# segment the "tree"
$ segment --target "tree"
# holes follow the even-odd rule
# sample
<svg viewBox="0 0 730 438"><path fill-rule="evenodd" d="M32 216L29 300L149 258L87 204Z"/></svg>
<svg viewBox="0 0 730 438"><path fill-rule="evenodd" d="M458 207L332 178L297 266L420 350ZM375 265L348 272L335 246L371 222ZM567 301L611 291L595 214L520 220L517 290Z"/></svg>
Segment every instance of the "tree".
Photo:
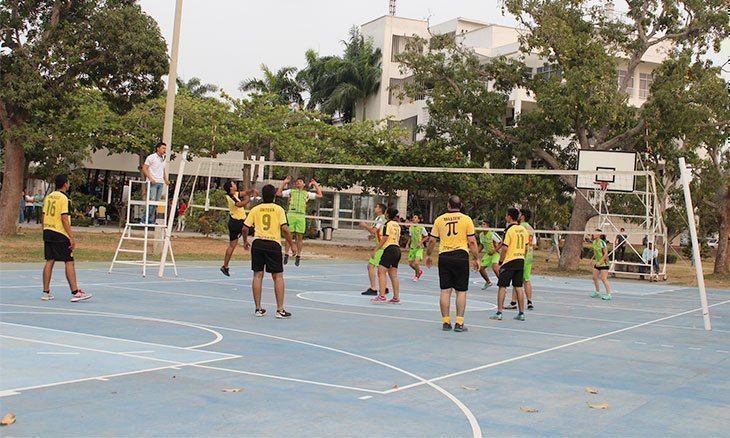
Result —
<svg viewBox="0 0 730 438"><path fill-rule="evenodd" d="M178 93L187 93L194 97L198 97L200 98L207 97L208 94L217 92L220 88L216 85L212 84L202 84L201 79L194 77L187 81L187 82L178 77L176 81L178 89Z"/></svg>
<svg viewBox="0 0 730 438"><path fill-rule="evenodd" d="M9 1L0 3L0 122L4 147L4 182L0 196L0 235L15 234L21 190L28 157L26 152L43 143L37 138L57 134L44 132L44 116L66 110L74 103L73 95L84 87L92 87L101 91L104 97L115 110L122 112L129 109L135 103L159 94L163 88L161 77L167 70L166 47L156 22L142 12L134 0L81 0L75 1L36 0L23 2ZM64 145L68 152L86 149L90 145L74 141ZM48 155L36 149L37 155Z"/></svg>
<svg viewBox="0 0 730 438"><path fill-rule="evenodd" d="M337 68L341 64L342 60L339 56L320 56L314 49L310 49L305 53L306 67L298 72L296 78L303 88L309 95L306 107L309 110L321 110L324 104L337 86L336 77Z"/></svg>
<svg viewBox="0 0 730 438"><path fill-rule="evenodd" d="M699 54L718 47L721 40L728 35L728 15L722 0L700 1L666 1L659 4L650 0L628 1L629 13L624 16L611 15L602 7L590 6L590 2L570 0L506 0L505 6L527 30L520 39L522 54L538 54L553 73L526 76L522 59L497 58L484 62L446 36L432 38L427 53L418 53L418 41L400 58L415 74L415 84L409 87L411 95L426 92L429 96L429 111L434 110L425 132L446 133L454 138L452 145L477 154L485 151L479 144L489 145L487 154L497 150L507 153L504 158L538 159L553 169L572 168L576 149L607 150L634 150L647 122L641 111L629 105L625 92L644 56L659 46L664 48L681 47ZM516 116L515 126L504 126L507 92L516 87L524 87L536 98L538 110ZM589 218L595 214L584 193L576 189L569 226L570 231L583 231ZM569 235L560 262L561 269L577 268L582 244L581 235ZM620 57L625 62L626 78L617 84L617 61ZM569 138L569 147L557 145L556 138ZM575 188L575 181L565 178L563 182Z"/></svg>
<svg viewBox="0 0 730 438"><path fill-rule="evenodd" d="M263 78L252 78L241 82L239 87L240 91L247 92L253 91L263 94L269 94L273 98L271 103L279 105L286 105L293 102L303 105L304 101L302 95L303 87L296 79L297 68L289 66L281 68L275 73L263 64L260 67L263 74Z"/></svg>

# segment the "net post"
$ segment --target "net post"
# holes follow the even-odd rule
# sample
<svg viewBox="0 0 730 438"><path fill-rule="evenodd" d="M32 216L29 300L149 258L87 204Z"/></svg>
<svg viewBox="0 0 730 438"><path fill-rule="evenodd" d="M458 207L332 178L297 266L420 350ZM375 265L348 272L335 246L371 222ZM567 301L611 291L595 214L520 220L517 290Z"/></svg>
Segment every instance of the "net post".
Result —
<svg viewBox="0 0 730 438"><path fill-rule="evenodd" d="M693 256L695 267L701 304L705 330L711 330L711 324L705 286L702 266L700 249L698 241L694 212L690 191L688 170L686 166L684 157L680 157L679 162L681 182L683 187L685 201L685 205L689 224L690 237L693 250Z"/></svg>
<svg viewBox="0 0 730 438"><path fill-rule="evenodd" d="M164 230L165 236L158 273L158 277L163 277L168 252L171 252L170 244L170 240L175 218L175 212L177 209L177 205L186 163L189 149L188 145L184 145L180 163L178 170L173 197L172 205L170 208L170 213L167 218L168 222ZM174 255L173 257L173 265L174 263Z"/></svg>

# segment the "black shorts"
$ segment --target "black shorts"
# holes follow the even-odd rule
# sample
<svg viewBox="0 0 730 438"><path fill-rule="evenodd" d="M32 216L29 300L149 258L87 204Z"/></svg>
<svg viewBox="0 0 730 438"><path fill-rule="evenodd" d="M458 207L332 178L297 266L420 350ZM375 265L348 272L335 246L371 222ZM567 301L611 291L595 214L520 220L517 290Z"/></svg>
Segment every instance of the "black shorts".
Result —
<svg viewBox="0 0 730 438"><path fill-rule="evenodd" d="M396 245L389 245L384 251L381 257L379 265L384 267L388 269L393 268L397 268L401 258L401 254L400 247Z"/></svg>
<svg viewBox="0 0 730 438"><path fill-rule="evenodd" d="M594 265L594 269L601 271L604 270L608 270L609 268L609 266L604 266Z"/></svg>
<svg viewBox="0 0 730 438"><path fill-rule="evenodd" d="M439 254L438 265L440 288L442 290L453 289L462 292L468 290L470 272L469 259L469 255L466 251L460 250L456 250Z"/></svg>
<svg viewBox="0 0 730 438"><path fill-rule="evenodd" d="M229 234L229 241L236 241L242 234L243 229L244 225L244 220L235 219L229 216L228 226Z"/></svg>
<svg viewBox="0 0 730 438"><path fill-rule="evenodd" d="M501 266L498 278L498 287L509 287L510 283L514 287L522 287L524 282L524 259L516 259L518 260L513 260Z"/></svg>
<svg viewBox="0 0 730 438"><path fill-rule="evenodd" d="M257 239L251 244L251 261L252 271L257 272L261 272L265 270L269 273L279 273L283 272L283 257L281 245L277 242L269 240Z"/></svg>
<svg viewBox="0 0 730 438"><path fill-rule="evenodd" d="M62 241L44 241L44 248L45 260L52 260L57 261L70 262L74 261L74 260L70 246L70 240L66 239L68 240Z"/></svg>

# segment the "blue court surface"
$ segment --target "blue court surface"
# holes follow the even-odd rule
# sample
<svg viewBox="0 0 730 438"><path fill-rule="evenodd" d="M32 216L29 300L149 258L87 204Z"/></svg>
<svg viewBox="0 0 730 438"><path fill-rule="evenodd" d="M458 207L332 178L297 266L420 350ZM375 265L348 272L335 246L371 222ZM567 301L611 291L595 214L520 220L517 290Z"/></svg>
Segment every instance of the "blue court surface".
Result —
<svg viewBox="0 0 730 438"><path fill-rule="evenodd" d="M40 266L3 267L0 294L0 414L14 412L17 422L0 430L2 436L441 436L548 435L571 436L726 436L730 427L730 290L709 290L714 332L703 331L697 289L644 282L614 281L614 301L590 299L591 280L533 276L536 309L522 322L511 319L515 312L506 310L503 322L491 321L497 289L481 290L481 283L473 273L464 333L441 332L436 269L428 270L420 283L411 283L408 267L401 267L402 304L373 304L359 293L367 287L366 264L305 260L299 269L288 265L286 308L294 314L292 320L276 320L271 279L265 281L266 318L254 318L248 264L233 264L231 278L223 277L214 263L183 265L177 278L140 277L138 271L122 269L110 275L103 266L80 264L78 273L82 288L95 296L90 302L70 303L62 268L54 271L54 302L40 301Z"/></svg>

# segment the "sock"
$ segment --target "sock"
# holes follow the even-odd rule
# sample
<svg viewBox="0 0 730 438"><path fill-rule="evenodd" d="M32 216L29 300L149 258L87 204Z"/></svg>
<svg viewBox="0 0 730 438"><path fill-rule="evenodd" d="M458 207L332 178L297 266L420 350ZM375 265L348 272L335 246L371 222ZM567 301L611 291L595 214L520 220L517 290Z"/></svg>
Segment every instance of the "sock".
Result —
<svg viewBox="0 0 730 438"><path fill-rule="evenodd" d="M71 294L74 295L78 293L79 292L81 291L78 289L74 291L71 291Z"/></svg>
<svg viewBox="0 0 730 438"><path fill-rule="evenodd" d="M457 316L456 319L456 324L458 324L463 325L464 321L464 318L460 316Z"/></svg>
<svg viewBox="0 0 730 438"><path fill-rule="evenodd" d="M497 315L501 315L503 313L501 311L497 311L496 313Z"/></svg>
<svg viewBox="0 0 730 438"><path fill-rule="evenodd" d="M43 293L50 294L50 290L44 290Z"/></svg>
<svg viewBox="0 0 730 438"><path fill-rule="evenodd" d="M442 322L445 323L450 324L451 322L450 316L445 316L443 317L442 318Z"/></svg>

